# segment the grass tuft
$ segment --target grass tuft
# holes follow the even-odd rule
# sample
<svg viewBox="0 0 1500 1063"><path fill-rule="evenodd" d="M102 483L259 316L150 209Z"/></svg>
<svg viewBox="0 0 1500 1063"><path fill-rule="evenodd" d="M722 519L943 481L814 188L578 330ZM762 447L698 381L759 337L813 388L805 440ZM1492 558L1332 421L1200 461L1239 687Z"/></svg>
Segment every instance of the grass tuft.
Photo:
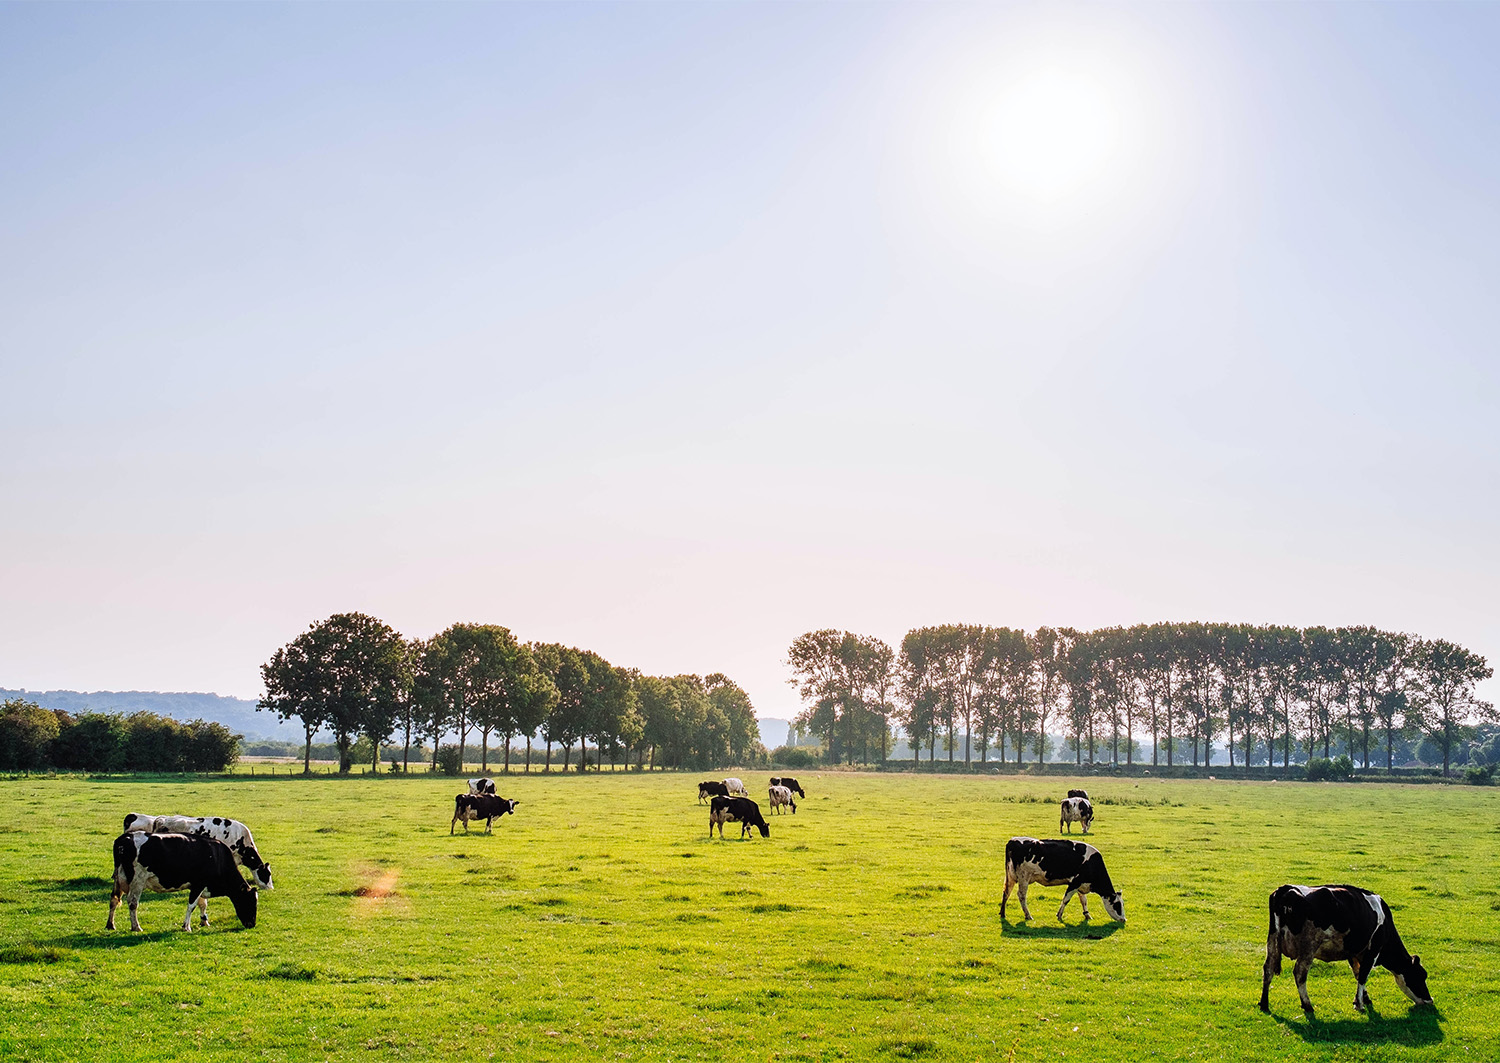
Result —
<svg viewBox="0 0 1500 1063"><path fill-rule="evenodd" d="M69 959L74 955L73 951L66 948L50 946L41 946L29 942L0 948L0 964L54 963Z"/></svg>
<svg viewBox="0 0 1500 1063"><path fill-rule="evenodd" d="M288 961L279 964L267 971L265 977L272 979L291 981L314 981L320 976L315 969L293 962Z"/></svg>

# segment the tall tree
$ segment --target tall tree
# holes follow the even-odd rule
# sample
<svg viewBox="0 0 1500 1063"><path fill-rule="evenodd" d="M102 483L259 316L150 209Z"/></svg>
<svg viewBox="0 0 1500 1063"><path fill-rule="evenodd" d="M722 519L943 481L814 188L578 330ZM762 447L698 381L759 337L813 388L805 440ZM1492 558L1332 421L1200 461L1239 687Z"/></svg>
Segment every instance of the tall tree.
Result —
<svg viewBox="0 0 1500 1063"><path fill-rule="evenodd" d="M304 771L310 771L311 736L323 725L332 730L340 755L340 772L350 770L349 753L355 734L380 732L381 741L391 733L401 698L405 651L401 636L383 622L361 613L343 613L313 625L290 644L277 651L261 669L266 693L257 705L275 712L283 719L302 719L306 737Z"/></svg>
<svg viewBox="0 0 1500 1063"><path fill-rule="evenodd" d="M448 710L450 721L459 738L459 757L462 764L469 730L477 725L485 737L483 753L486 763L488 734L497 730L514 732L516 711L529 695L529 674L533 666L529 655L507 628L489 624L456 623L428 642L426 668Z"/></svg>
<svg viewBox="0 0 1500 1063"><path fill-rule="evenodd" d="M1475 685L1494 676L1485 658L1451 642L1439 639L1421 643L1413 656L1424 721L1430 736L1443 752L1443 775L1450 775L1452 750L1457 739L1457 729L1476 715L1490 715L1494 707L1475 698Z"/></svg>

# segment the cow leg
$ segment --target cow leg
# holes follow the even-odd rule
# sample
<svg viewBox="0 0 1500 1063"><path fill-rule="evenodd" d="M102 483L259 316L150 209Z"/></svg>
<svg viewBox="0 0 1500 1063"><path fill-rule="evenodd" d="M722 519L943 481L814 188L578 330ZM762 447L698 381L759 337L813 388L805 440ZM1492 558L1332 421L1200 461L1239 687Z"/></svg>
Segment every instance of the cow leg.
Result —
<svg viewBox="0 0 1500 1063"><path fill-rule="evenodd" d="M1269 989L1273 976L1280 972L1280 959L1279 934L1274 928L1268 936L1266 957L1263 969L1263 988L1259 1006L1263 1012L1269 1012Z"/></svg>
<svg viewBox="0 0 1500 1063"><path fill-rule="evenodd" d="M1080 891L1078 895L1082 908L1083 916L1086 921L1091 918L1087 906L1087 891Z"/></svg>
<svg viewBox="0 0 1500 1063"><path fill-rule="evenodd" d="M1022 909L1024 918L1027 921L1033 920L1027 904L1027 894L1028 884L1024 879L1018 880L1017 893Z"/></svg>
<svg viewBox="0 0 1500 1063"><path fill-rule="evenodd" d="M486 822L486 827L485 834L492 834L492 823L493 817L487 817Z"/></svg>
<svg viewBox="0 0 1500 1063"><path fill-rule="evenodd" d="M1313 1015L1314 1009L1306 988L1306 980L1313 958L1309 955L1296 961L1293 972L1296 985L1304 1012L1310 1017Z"/></svg>
<svg viewBox="0 0 1500 1063"><path fill-rule="evenodd" d="M206 902L207 889L194 884L190 887L189 898L182 929L187 932L192 932L192 916L194 908L199 904L200 900Z"/></svg>
<svg viewBox="0 0 1500 1063"><path fill-rule="evenodd" d="M1058 910L1057 917L1059 921L1063 921L1063 914L1067 905L1077 891L1075 887L1069 887L1065 893L1063 900Z"/></svg>
<svg viewBox="0 0 1500 1063"><path fill-rule="evenodd" d="M139 922L137 910L139 901L139 892L133 891L126 897L130 913L131 927L132 931L137 932L141 932L142 928Z"/></svg>
<svg viewBox="0 0 1500 1063"><path fill-rule="evenodd" d="M197 905L200 911L200 925L204 927L209 926L208 907L208 894L206 890L198 897Z"/></svg>
<svg viewBox="0 0 1500 1063"><path fill-rule="evenodd" d="M1350 967L1356 979L1356 988L1354 1000L1354 1006L1357 1011L1364 1011L1368 1003L1368 994L1366 986L1367 978L1373 967L1362 967L1358 957L1349 959Z"/></svg>
<svg viewBox="0 0 1500 1063"><path fill-rule="evenodd" d="M122 897L122 890L117 881L111 895L109 909L109 913L106 925L106 929L111 930L115 930L115 913Z"/></svg>

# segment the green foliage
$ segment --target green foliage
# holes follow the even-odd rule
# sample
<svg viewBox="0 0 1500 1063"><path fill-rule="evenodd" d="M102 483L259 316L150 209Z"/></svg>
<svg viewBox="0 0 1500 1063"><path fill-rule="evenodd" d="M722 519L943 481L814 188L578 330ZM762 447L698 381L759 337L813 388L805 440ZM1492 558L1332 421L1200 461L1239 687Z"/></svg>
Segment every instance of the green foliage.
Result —
<svg viewBox="0 0 1500 1063"><path fill-rule="evenodd" d="M784 745L773 750L770 755L770 759L773 766L797 769L803 769L815 767L822 761L816 748L789 746Z"/></svg>
<svg viewBox="0 0 1500 1063"><path fill-rule="evenodd" d="M1334 759L1314 758L1309 760L1306 769L1306 777L1308 781L1348 781L1353 777L1354 767L1350 758L1346 754Z"/></svg>
<svg viewBox="0 0 1500 1063"><path fill-rule="evenodd" d="M58 716L52 711L20 699L11 699L0 705L0 770L37 770L49 764L52 743L58 737L60 729Z"/></svg>
<svg viewBox="0 0 1500 1063"><path fill-rule="evenodd" d="M440 747L436 755L438 770L442 773L449 776L458 776L463 769L463 760L461 752L457 745L448 744Z"/></svg>
<svg viewBox="0 0 1500 1063"><path fill-rule="evenodd" d="M564 1061L601 1059L836 1060L1273 1060L1291 1063L1439 1063L1500 1058L1500 969L1494 962L1494 789L1373 785L1336 788L1298 784L822 773L795 816L770 816L772 837L710 842L693 775L511 776L504 792L522 803L492 834L447 835L455 785L444 777L150 781L19 780L0 782L0 800L15 811L0 834L0 947L17 951L0 957L0 1052L6 1059L171 1063L224 1056L293 1062L480 1059ZM277 889L260 895L258 927L242 931L223 898L211 899L212 928L180 932L185 894L145 895L139 915L147 933L102 930L110 884L102 878L117 810L160 809L243 818L277 873ZM1282 882L1344 882L1378 890L1392 905L1402 937L1427 966L1440 1009L1412 1007L1383 969L1368 982L1375 1012L1355 1013L1348 965L1316 964L1308 984L1318 1017L1303 1018L1287 965L1271 987L1271 1016L1257 1011L1268 893ZM1031 888L1032 923L999 917L1004 840L1013 834L1057 836L1056 800L1073 784L1087 787L1100 804L1091 837L1126 897L1129 925L1083 919L1076 898L1057 922L1063 887ZM1317 825L1315 845L1288 845L1289 832Z"/></svg>
<svg viewBox="0 0 1500 1063"><path fill-rule="evenodd" d="M1495 766L1487 764L1482 766L1472 765L1467 768L1465 774L1465 780L1469 785L1486 786L1494 784Z"/></svg>

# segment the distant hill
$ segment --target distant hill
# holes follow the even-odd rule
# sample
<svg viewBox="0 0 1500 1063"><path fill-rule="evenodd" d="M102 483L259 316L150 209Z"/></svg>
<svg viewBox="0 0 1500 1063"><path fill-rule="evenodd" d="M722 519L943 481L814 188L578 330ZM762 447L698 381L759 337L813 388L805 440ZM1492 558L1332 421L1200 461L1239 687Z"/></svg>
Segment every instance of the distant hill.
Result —
<svg viewBox="0 0 1500 1063"><path fill-rule="evenodd" d="M122 691L79 692L62 690L48 691L0 689L0 701L18 697L46 708L63 710L76 714L89 710L126 714L141 711L151 712L183 722L198 719L220 723L251 740L264 739L303 742L304 735L299 723L284 724L272 713L256 711L254 701L208 693L185 693Z"/></svg>
<svg viewBox="0 0 1500 1063"><path fill-rule="evenodd" d="M771 750L785 744L789 731L790 721L777 718L765 718L758 721L761 741L767 750Z"/></svg>

